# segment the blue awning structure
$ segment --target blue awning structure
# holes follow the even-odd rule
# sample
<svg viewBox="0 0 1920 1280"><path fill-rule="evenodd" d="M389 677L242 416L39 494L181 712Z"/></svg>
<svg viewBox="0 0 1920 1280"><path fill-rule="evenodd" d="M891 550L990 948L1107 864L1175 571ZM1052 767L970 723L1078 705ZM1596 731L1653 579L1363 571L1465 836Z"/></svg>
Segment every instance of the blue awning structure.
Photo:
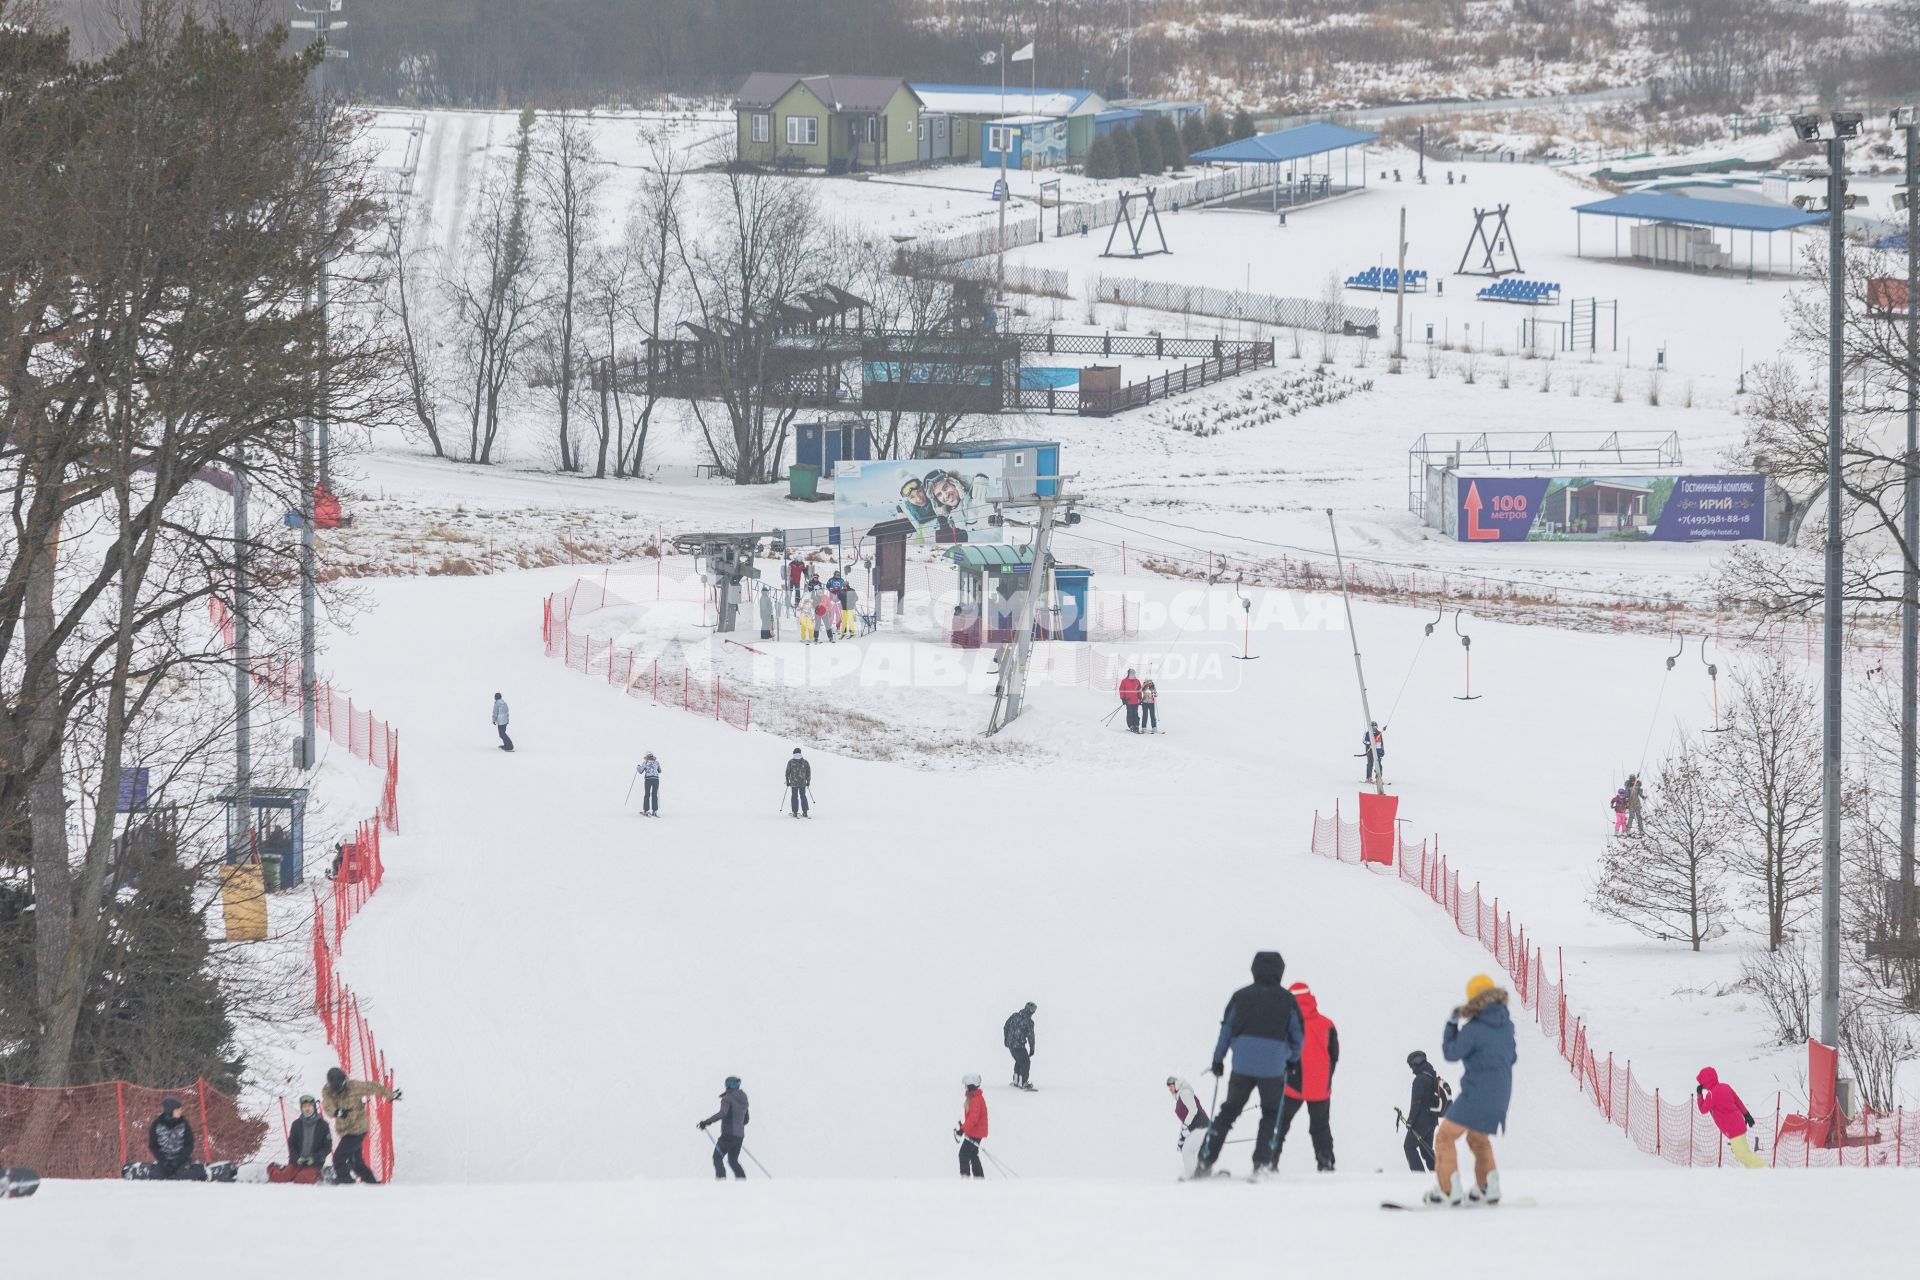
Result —
<svg viewBox="0 0 1920 1280"><path fill-rule="evenodd" d="M1576 213L1698 226L1769 233L1825 223L1825 215L1807 213L1797 209L1739 201L1724 201L1640 191L1574 207Z"/></svg>
<svg viewBox="0 0 1920 1280"><path fill-rule="evenodd" d="M1227 163L1282 163L1369 143L1377 139L1377 134L1359 131L1327 123L1315 123L1258 135L1192 153L1190 159L1204 162Z"/></svg>

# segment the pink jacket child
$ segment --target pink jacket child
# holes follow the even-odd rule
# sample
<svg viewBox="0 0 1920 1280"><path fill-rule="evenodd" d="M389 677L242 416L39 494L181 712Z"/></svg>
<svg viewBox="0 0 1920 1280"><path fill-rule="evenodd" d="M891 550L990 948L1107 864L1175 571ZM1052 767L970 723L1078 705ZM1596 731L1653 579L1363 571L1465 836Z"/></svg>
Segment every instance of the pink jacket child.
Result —
<svg viewBox="0 0 1920 1280"><path fill-rule="evenodd" d="M1765 1163L1752 1150L1748 1134L1754 1119L1732 1086L1721 1082L1715 1069L1706 1066L1697 1074L1696 1105L1698 1113L1711 1116L1717 1128L1728 1139L1735 1158L1745 1167L1764 1167Z"/></svg>

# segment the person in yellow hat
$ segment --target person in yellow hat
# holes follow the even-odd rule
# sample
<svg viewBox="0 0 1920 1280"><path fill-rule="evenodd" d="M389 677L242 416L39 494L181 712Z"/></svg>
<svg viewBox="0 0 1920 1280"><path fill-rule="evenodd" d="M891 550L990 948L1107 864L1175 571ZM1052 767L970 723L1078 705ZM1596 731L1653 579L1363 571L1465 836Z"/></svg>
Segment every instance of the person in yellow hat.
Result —
<svg viewBox="0 0 1920 1280"><path fill-rule="evenodd" d="M1458 1095L1439 1124L1435 1139L1435 1173L1438 1186L1425 1194L1427 1204L1460 1204L1464 1198L1495 1204L1502 1196L1491 1136L1504 1129L1512 1090L1512 1069L1517 1059L1514 1025L1507 1009L1508 993L1483 973L1468 980L1465 1003L1454 1009L1442 1033L1442 1051L1446 1061L1462 1063L1463 1073ZM1474 1159L1474 1183L1463 1195L1458 1178L1458 1140L1464 1136Z"/></svg>

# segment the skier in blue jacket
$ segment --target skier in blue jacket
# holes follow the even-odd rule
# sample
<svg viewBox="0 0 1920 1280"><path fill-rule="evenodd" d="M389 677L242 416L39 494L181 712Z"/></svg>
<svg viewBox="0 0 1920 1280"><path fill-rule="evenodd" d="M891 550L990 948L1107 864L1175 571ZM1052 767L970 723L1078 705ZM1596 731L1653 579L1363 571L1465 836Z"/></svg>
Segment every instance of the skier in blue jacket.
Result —
<svg viewBox="0 0 1920 1280"><path fill-rule="evenodd" d="M1457 1141L1464 1136L1474 1157L1474 1182L1465 1197L1494 1204L1502 1197L1491 1138L1504 1128L1512 1090L1512 1068L1518 1058L1514 1027L1507 1008L1508 992L1496 986L1490 977L1481 973L1467 982L1467 1003L1456 1008L1443 1029L1442 1050L1446 1061L1463 1063L1463 1075L1457 1096L1439 1125L1435 1138L1435 1170L1438 1187L1425 1193L1428 1204L1460 1204L1463 1197L1455 1176L1458 1165Z"/></svg>
<svg viewBox="0 0 1920 1280"><path fill-rule="evenodd" d="M1231 1050L1233 1066L1226 1097L1215 1116L1203 1144L1194 1177L1210 1176L1232 1126L1256 1089L1260 1096L1262 1113L1254 1147L1254 1173L1276 1168L1279 1153L1275 1140L1289 1065L1300 1060L1304 1036L1303 1022L1293 995L1282 984L1285 963L1279 952L1263 951L1255 955L1250 969L1255 981L1235 992L1224 1013L1210 1071L1217 1078L1224 1074L1226 1057Z"/></svg>

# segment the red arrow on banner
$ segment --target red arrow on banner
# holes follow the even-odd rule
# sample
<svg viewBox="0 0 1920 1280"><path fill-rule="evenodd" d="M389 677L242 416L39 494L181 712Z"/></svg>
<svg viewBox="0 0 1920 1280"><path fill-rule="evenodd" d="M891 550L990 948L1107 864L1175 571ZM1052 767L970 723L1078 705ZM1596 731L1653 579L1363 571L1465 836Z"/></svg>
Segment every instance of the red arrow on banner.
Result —
<svg viewBox="0 0 1920 1280"><path fill-rule="evenodd" d="M1467 540L1499 540L1501 534L1498 528L1482 528L1479 521L1479 515L1482 508L1482 500L1477 490L1477 483L1470 482L1469 491L1463 502L1463 507L1467 514Z"/></svg>

